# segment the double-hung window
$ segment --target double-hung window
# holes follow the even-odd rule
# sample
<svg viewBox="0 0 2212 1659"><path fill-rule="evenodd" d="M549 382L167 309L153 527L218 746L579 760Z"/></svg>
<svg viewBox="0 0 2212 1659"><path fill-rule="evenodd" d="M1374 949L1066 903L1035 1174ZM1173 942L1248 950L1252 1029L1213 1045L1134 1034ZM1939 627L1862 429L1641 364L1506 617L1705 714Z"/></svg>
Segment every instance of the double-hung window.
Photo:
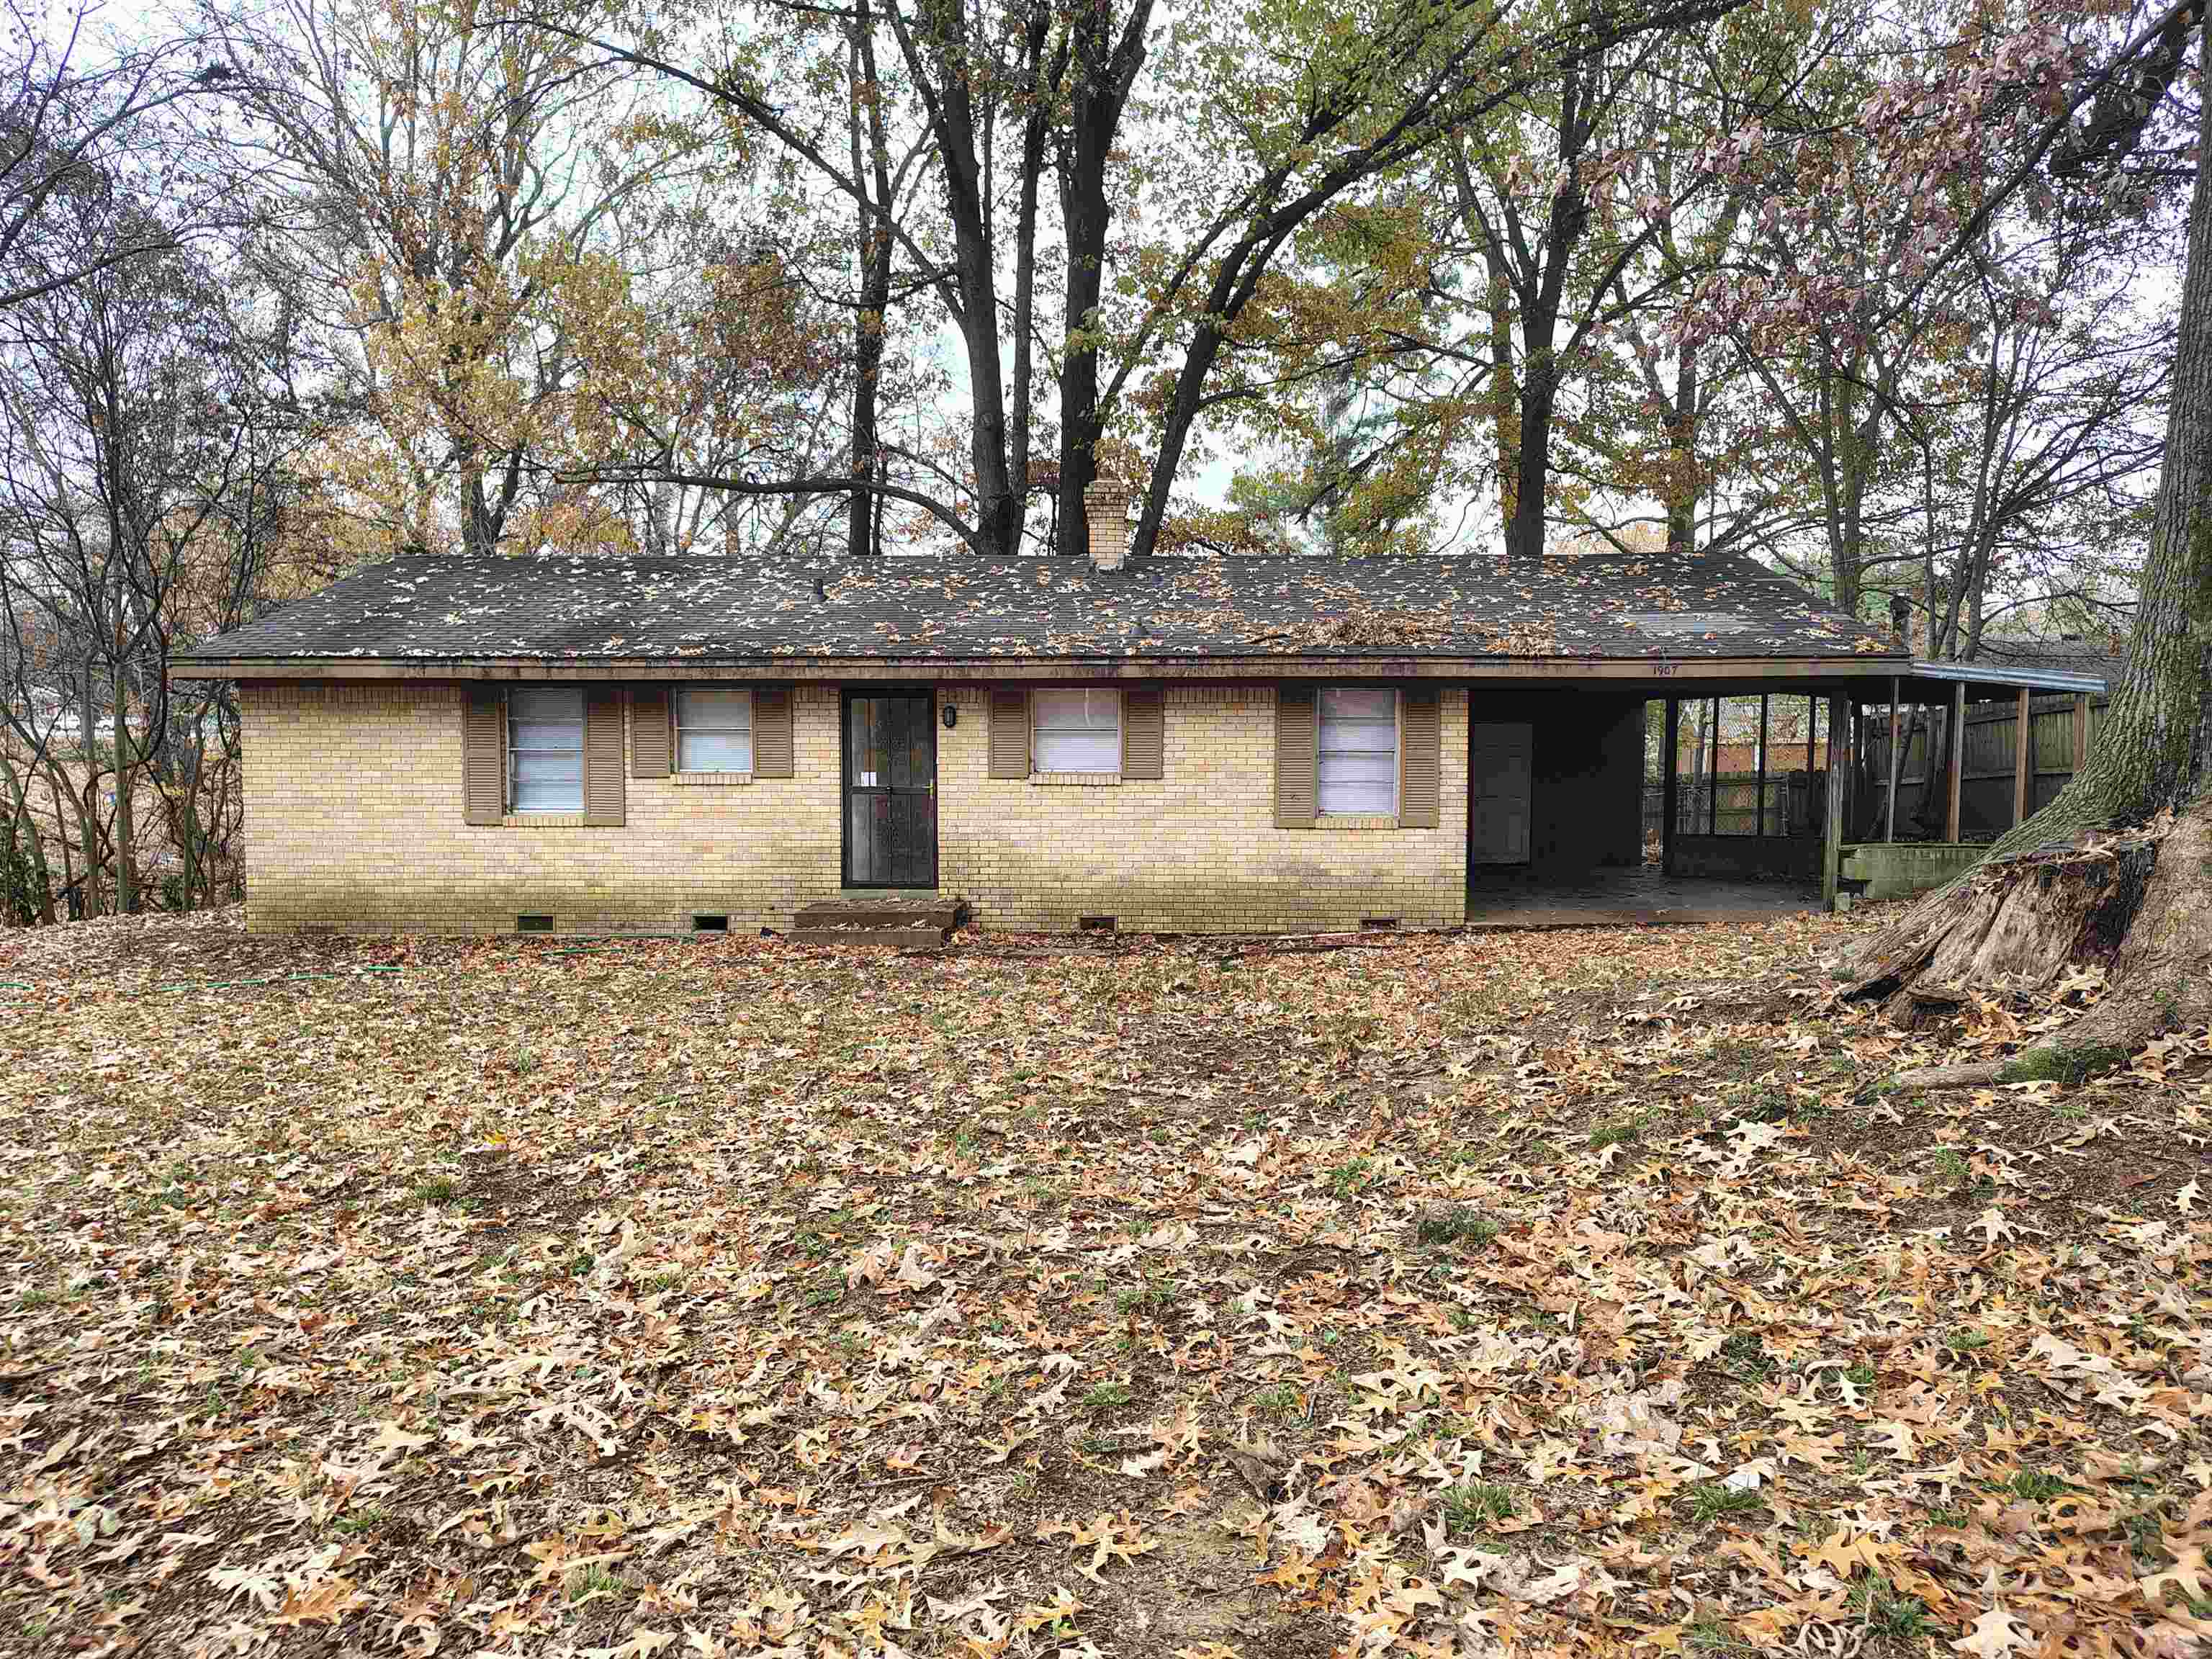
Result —
<svg viewBox="0 0 2212 1659"><path fill-rule="evenodd" d="M1041 689L1032 693L1032 768L1038 774L1120 774L1121 762L1121 694L1112 689Z"/></svg>
<svg viewBox="0 0 2212 1659"><path fill-rule="evenodd" d="M678 689L674 696L676 770L681 773L732 773L750 775L753 769L753 701L750 690L695 687Z"/></svg>
<svg viewBox="0 0 2212 1659"><path fill-rule="evenodd" d="M1397 811L1399 724L1396 691L1389 688L1323 688L1318 698L1318 758L1316 806L1322 815L1391 815Z"/></svg>
<svg viewBox="0 0 2212 1659"><path fill-rule="evenodd" d="M513 689L507 697L507 810L514 812L580 812L584 807L584 748L585 696L581 687Z"/></svg>

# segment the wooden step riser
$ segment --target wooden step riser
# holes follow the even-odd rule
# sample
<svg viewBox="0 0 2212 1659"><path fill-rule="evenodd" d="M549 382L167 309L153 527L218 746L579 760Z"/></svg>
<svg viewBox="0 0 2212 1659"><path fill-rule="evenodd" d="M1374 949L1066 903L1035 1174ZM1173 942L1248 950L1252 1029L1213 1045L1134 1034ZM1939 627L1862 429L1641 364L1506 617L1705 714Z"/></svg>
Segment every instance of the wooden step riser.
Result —
<svg viewBox="0 0 2212 1659"><path fill-rule="evenodd" d="M793 944L826 946L866 946L904 949L939 949L948 941L949 929L937 927L876 927L848 926L834 927L799 927L787 936Z"/></svg>

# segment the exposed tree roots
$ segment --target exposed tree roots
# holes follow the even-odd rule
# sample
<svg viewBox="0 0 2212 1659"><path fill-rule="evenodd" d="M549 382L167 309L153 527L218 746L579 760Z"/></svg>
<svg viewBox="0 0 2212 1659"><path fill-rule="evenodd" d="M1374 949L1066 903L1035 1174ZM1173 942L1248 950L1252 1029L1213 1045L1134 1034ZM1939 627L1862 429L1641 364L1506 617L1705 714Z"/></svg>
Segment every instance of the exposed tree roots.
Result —
<svg viewBox="0 0 2212 1659"><path fill-rule="evenodd" d="M2042 989L2080 965L2108 969L2106 998L2067 1028L2002 1060L1905 1072L1897 1085L1929 1090L2056 1077L2070 1082L2120 1063L2161 1032L2212 1022L2212 796L2169 823L2123 834L2084 833L2073 840L1991 859L1955 884L1923 900L1860 952L1846 998L1881 1000L1891 1019L1910 1029L1947 1016L1976 992Z"/></svg>

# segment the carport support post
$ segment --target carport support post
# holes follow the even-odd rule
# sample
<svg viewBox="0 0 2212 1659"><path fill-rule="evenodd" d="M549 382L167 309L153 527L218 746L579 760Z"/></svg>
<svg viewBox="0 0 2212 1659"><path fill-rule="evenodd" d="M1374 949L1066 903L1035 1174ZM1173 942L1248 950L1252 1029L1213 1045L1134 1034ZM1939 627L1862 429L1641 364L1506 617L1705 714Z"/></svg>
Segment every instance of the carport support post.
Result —
<svg viewBox="0 0 2212 1659"><path fill-rule="evenodd" d="M2017 708L2013 828L2024 822L2028 814L2032 750L2032 713L2030 689L2024 685L2018 690L2016 702Z"/></svg>
<svg viewBox="0 0 2212 1659"><path fill-rule="evenodd" d="M1705 781L1707 787L1707 836L1717 836L1717 800L1720 750L1722 744L1720 722L1722 702L1717 696L1710 702L1708 729L1710 732L1709 757L1705 763Z"/></svg>
<svg viewBox="0 0 2212 1659"><path fill-rule="evenodd" d="M1898 676L1891 677L1888 718L1888 784L1886 808L1885 842L1894 843L1896 800L1899 779L1899 684Z"/></svg>
<svg viewBox="0 0 2212 1659"><path fill-rule="evenodd" d="M1760 696L1759 720L1757 744L1756 819L1756 836L1763 839L1765 834L1766 754L1769 732L1769 696L1763 692Z"/></svg>
<svg viewBox="0 0 2212 1659"><path fill-rule="evenodd" d="M1961 796L1966 728L1966 685L1963 680L1954 683L1948 739L1949 769L1946 841L1956 846L1961 841Z"/></svg>
<svg viewBox="0 0 2212 1659"><path fill-rule="evenodd" d="M2074 700L2072 742L2073 757L2073 770L2076 775L2087 768L2089 699L2087 693L2077 693Z"/></svg>
<svg viewBox="0 0 2212 1659"><path fill-rule="evenodd" d="M1811 830L1810 817L1814 786L1816 734L1818 728L1819 697L1808 696L1808 728L1805 749L1805 766L1806 783L1805 803L1807 816L1805 832L1809 834Z"/></svg>
<svg viewBox="0 0 2212 1659"><path fill-rule="evenodd" d="M1665 700L1662 842L1662 875L1671 878L1674 873L1674 854L1679 802L1679 748L1680 700L1670 696Z"/></svg>
<svg viewBox="0 0 2212 1659"><path fill-rule="evenodd" d="M1844 698L1838 696L1829 698L1829 720L1823 866L1823 901L1826 908L1834 910L1838 889L1844 817L1844 781L1848 762L1844 750L1845 718Z"/></svg>

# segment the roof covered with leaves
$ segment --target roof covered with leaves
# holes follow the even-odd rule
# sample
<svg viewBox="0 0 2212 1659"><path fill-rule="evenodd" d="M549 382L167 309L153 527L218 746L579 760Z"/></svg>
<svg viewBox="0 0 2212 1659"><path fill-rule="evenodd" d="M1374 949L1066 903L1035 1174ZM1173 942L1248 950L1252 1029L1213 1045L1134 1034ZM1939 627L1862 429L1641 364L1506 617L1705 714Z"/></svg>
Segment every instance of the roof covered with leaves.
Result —
<svg viewBox="0 0 2212 1659"><path fill-rule="evenodd" d="M203 645L186 661L222 662L305 659L416 660L877 659L1381 657L1643 659L1847 658L1890 654L1892 645L1748 559L1645 554L1567 556L1516 563L1497 557L1340 559L1278 557L1157 558L1105 574L1073 559L908 556L824 568L712 557L640 559L409 556L370 568Z"/></svg>

